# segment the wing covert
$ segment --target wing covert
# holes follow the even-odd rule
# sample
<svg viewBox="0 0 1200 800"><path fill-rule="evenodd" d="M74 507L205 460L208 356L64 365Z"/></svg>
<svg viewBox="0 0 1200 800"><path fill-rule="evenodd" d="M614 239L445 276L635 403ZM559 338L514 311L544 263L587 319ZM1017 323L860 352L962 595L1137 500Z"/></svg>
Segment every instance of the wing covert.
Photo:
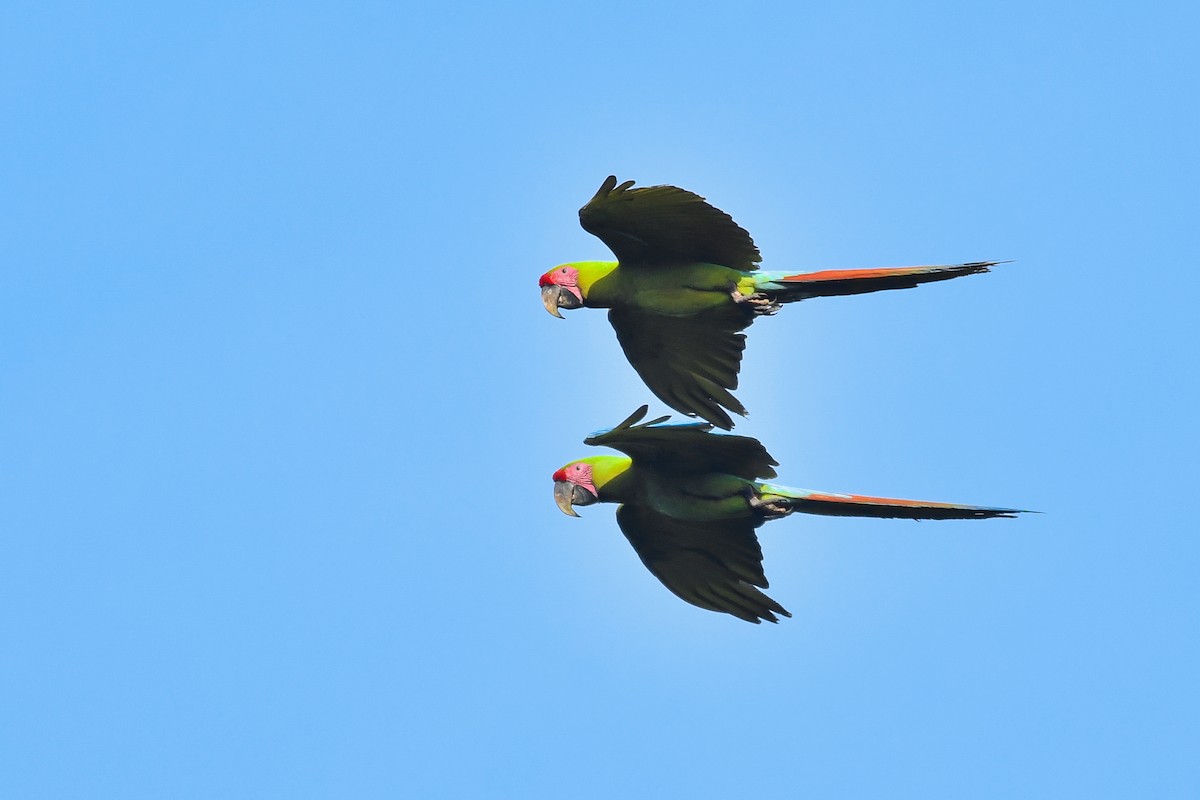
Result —
<svg viewBox="0 0 1200 800"><path fill-rule="evenodd" d="M642 424L636 424L646 415L647 407L643 405L628 418L612 429L595 433L585 439L584 444L610 447L628 455L640 464L652 464L658 469L678 474L722 473L750 480L775 477L777 463L758 439L739 435L711 433L712 424L702 422L663 424L669 417L661 417Z"/></svg>
<svg viewBox="0 0 1200 800"><path fill-rule="evenodd" d="M730 216L711 205L701 196L678 187L663 185L632 189L634 181L626 181L618 185L615 176L609 176L594 196L579 212L581 226L604 242L615 254L623 267L653 266L671 264L710 263L745 271L757 270L761 254L747 231L740 227Z"/></svg>

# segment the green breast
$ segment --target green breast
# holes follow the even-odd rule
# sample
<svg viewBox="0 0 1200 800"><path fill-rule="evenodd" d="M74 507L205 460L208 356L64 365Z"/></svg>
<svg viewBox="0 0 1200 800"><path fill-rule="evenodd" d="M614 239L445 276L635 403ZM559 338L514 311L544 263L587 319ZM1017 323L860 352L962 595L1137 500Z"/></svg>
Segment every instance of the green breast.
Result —
<svg viewBox="0 0 1200 800"><path fill-rule="evenodd" d="M595 307L634 307L667 315L685 316L732 303L731 292L743 276L741 272L717 265L705 264L627 268L619 267L594 283L588 292L588 305Z"/></svg>
<svg viewBox="0 0 1200 800"><path fill-rule="evenodd" d="M711 473L700 475L661 475L653 473L646 476L643 482L643 501L659 512L678 519L698 520L736 519L748 516L752 513L747 498L749 482L731 475Z"/></svg>

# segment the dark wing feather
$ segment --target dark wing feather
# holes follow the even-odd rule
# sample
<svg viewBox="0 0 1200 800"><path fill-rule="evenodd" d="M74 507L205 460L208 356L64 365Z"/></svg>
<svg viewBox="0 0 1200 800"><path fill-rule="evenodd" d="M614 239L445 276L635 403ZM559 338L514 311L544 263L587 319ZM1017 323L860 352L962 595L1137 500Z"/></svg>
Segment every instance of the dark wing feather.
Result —
<svg viewBox="0 0 1200 800"><path fill-rule="evenodd" d="M675 317L634 309L615 308L609 311L609 320L629 361L649 389L666 404L683 413L700 417L727 431L734 426L727 410L745 416L746 410L730 391L736 388L745 341L744 330L753 322L753 314L739 306L712 310L688 317Z"/></svg>
<svg viewBox="0 0 1200 800"><path fill-rule="evenodd" d="M705 423L661 424L668 418L662 417L640 425L636 424L645 416L647 406L642 407L614 429L595 433L584 440L586 445L610 447L628 455L641 465L652 465L665 472L679 475L702 473L720 473L751 480L776 477L775 468L778 464L756 438L737 435L711 433L711 425Z"/></svg>
<svg viewBox="0 0 1200 800"><path fill-rule="evenodd" d="M692 522L674 519L640 506L622 505L617 512L618 524L646 567L673 593L687 602L705 609L726 613L756 624L763 620L778 622L777 614L790 617L790 612L755 587L769 588L762 567L762 551L753 529L762 522L750 519Z"/></svg>
<svg viewBox="0 0 1200 800"><path fill-rule="evenodd" d="M582 227L602 240L614 253L623 267L697 263L710 263L745 271L756 270L761 256L750 235L728 215L707 203L703 197L673 186L655 186L632 189L633 180L617 185L615 176L609 176L592 199L579 212Z"/></svg>

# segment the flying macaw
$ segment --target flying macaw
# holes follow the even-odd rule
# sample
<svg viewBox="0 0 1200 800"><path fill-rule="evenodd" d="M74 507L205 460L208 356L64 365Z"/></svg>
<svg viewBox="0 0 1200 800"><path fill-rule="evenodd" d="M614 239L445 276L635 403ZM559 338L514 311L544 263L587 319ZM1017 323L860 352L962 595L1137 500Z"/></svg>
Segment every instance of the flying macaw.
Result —
<svg viewBox="0 0 1200 800"><path fill-rule="evenodd" d="M837 516L921 519L977 519L1014 516L1023 510L861 496L791 488L759 481L776 477L776 462L757 439L738 435L711 433L712 425L704 422L666 424L666 416L638 425L648 411L644 405L616 427L590 435L584 444L610 447L626 455L599 455L572 461L553 473L555 502L566 515L578 516L573 507L602 502L622 503L616 513L618 525L648 570L678 597L701 608L727 613L752 623L778 622L777 614L790 617L789 611L755 587L769 588L762 566L762 551L754 532L762 523L797 512Z"/></svg>
<svg viewBox="0 0 1200 800"><path fill-rule="evenodd" d="M618 185L615 176L609 176L579 214L582 227L602 240L619 260L563 263L542 275L539 281L544 307L561 319L560 309L609 308L609 320L629 361L650 390L670 407L728 430L734 425L726 410L745 416L746 409L729 391L736 388L747 327L759 316L774 314L783 304L815 297L846 295L905 288L987 271L998 262L984 261L953 265L823 271L799 274L757 271L761 256L750 235L729 216L690 191L667 185L631 189L633 180Z"/></svg>

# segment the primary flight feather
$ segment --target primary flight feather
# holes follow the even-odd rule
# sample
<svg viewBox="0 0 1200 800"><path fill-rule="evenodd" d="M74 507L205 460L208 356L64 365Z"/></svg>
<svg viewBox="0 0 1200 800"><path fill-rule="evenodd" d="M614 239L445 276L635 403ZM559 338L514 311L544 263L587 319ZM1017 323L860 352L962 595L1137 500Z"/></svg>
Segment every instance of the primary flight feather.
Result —
<svg viewBox="0 0 1200 800"><path fill-rule="evenodd" d="M822 515L914 519L977 519L1014 516L1022 510L853 495L791 488L761 481L776 477L776 462L757 439L744 436L712 433L709 423L664 424L666 416L638 425L648 410L645 405L615 428L588 436L584 444L610 447L625 455L599 455L572 461L553 473L555 502L564 513L577 517L574 507L600 502L620 503L616 516L620 528L648 570L678 597L701 608L729 614L749 622L778 621L778 615L792 616L784 607L759 590L769 588L762 566L763 554L754 531L765 522L797 512Z"/></svg>
<svg viewBox="0 0 1200 800"><path fill-rule="evenodd" d="M729 411L743 416L747 411L730 390L736 389L747 328L757 316L774 314L783 304L814 297L846 295L904 288L988 271L996 262L985 261L952 265L823 271L798 274L758 270L761 254L748 233L727 215L696 194L673 186L633 187L633 180L620 183L611 175L579 213L582 227L602 240L619 260L573 262L560 265L540 276L542 300L549 313L561 317L560 309L609 308L609 320L629 361L652 392L671 407L727 430L733 426Z"/></svg>

